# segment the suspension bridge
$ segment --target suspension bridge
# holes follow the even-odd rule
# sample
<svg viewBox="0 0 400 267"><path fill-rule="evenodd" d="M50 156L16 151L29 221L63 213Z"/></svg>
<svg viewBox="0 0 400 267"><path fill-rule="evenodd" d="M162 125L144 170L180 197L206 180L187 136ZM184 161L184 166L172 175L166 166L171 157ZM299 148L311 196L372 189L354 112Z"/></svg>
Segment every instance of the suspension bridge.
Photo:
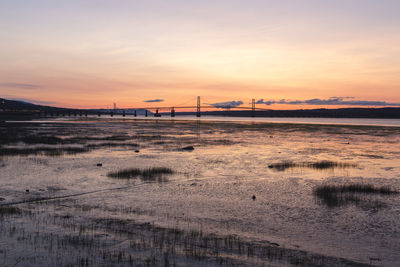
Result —
<svg viewBox="0 0 400 267"><path fill-rule="evenodd" d="M247 107L232 105L225 103L202 105L200 95L197 98L197 105L195 106L186 105L178 106L154 107L129 108L121 109L113 109L121 114L122 110L122 115L126 114L126 110L146 110L145 116L149 116L147 112L149 110L156 111L152 114L156 117L160 117L161 115L160 111L165 111L162 113L170 113L170 117L174 117L177 109L195 110L197 117L201 117L201 110L225 109L226 110L234 109L239 110L252 110L252 116L255 116L255 110L265 110L267 109L256 108L255 99L252 99L252 103L251 107ZM138 115L134 112L134 117Z"/></svg>
<svg viewBox="0 0 400 267"><path fill-rule="evenodd" d="M175 117L177 110L185 110L184 112L194 112L197 118L202 116L202 111L223 110L234 110L251 111L251 117L256 117L256 111L265 111L270 109L260 108L256 107L256 103L255 99L252 99L251 106L233 105L228 103L202 104L200 96L198 96L196 105L190 105L164 106L148 107L150 106L136 107L131 107L117 108L115 104L113 109L79 109L59 111L39 111L41 117L80 116L96 115L100 117L103 115L114 116L131 116L138 117L141 110L141 115L146 117L151 116L157 117L166 116Z"/></svg>
<svg viewBox="0 0 400 267"><path fill-rule="evenodd" d="M244 106L237 103L226 102L210 104L205 104L201 102L200 96L197 96L197 103L192 103L196 105L190 105L189 101L185 103L181 105L171 106L154 106L132 107L117 108L116 104L114 102L114 108L108 109L80 109L64 108L44 106L36 106L36 109L32 110L18 109L5 109L3 102L2 115L24 115L44 117L66 117L89 116L87 115L96 116L124 116L122 117L131 116L135 117L140 116L146 116L144 117L152 116L157 117L166 116L175 117L178 109L182 113L189 114L187 113L193 114L197 117L201 117L205 111L228 110L249 111L248 116L255 117L256 115L256 111L266 111L270 109L256 107L256 103L255 99L252 99L251 106ZM195 98L190 101L195 101Z"/></svg>

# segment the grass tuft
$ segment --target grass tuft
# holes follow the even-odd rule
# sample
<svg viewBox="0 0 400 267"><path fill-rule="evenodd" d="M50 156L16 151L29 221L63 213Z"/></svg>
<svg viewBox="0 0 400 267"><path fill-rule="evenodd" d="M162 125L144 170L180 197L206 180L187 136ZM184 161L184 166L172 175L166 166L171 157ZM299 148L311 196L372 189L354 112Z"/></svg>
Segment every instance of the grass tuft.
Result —
<svg viewBox="0 0 400 267"><path fill-rule="evenodd" d="M334 207L343 206L347 204L352 203L358 205L362 204L363 200L360 196L373 194L374 195L389 195L398 194L399 192L391 189L386 186L378 187L368 184L350 184L348 185L325 185L317 186L313 191L314 196L318 197L321 201L329 207ZM377 202L380 201L376 201L377 206L383 206Z"/></svg>
<svg viewBox="0 0 400 267"><path fill-rule="evenodd" d="M16 214L21 214L21 210L19 208L10 206L0 206L0 218L4 217L4 216Z"/></svg>
<svg viewBox="0 0 400 267"><path fill-rule="evenodd" d="M109 172L107 175L108 177L122 179L127 179L134 178L141 175L142 173L142 171L140 169L136 168L132 168L128 169L120 170L116 172Z"/></svg>
<svg viewBox="0 0 400 267"><path fill-rule="evenodd" d="M58 156L64 155L67 154L75 154L87 152L89 151L89 149L80 147L59 147L55 148L43 147L38 147L36 148L1 148L0 151L0 156L15 156L19 155L23 156L34 155Z"/></svg>
<svg viewBox="0 0 400 267"><path fill-rule="evenodd" d="M292 162L286 161L288 162L275 163L268 166L268 168L277 170L278 171L285 171L287 169L296 167L298 164Z"/></svg>
<svg viewBox="0 0 400 267"><path fill-rule="evenodd" d="M126 169L115 172L111 172L107 174L108 177L120 179L127 179L140 177L143 181L153 181L157 180L161 182L166 180L163 175L169 175L175 173L172 169L165 167L153 167L151 168L144 169L134 168Z"/></svg>
<svg viewBox="0 0 400 267"><path fill-rule="evenodd" d="M325 169L342 168L347 168L356 167L357 165L353 163L348 163L329 161L321 161L317 162L311 163L306 163L305 166L310 168L319 169Z"/></svg>
<svg viewBox="0 0 400 267"><path fill-rule="evenodd" d="M86 145L82 147L65 147L61 146L57 147L47 147L43 146L31 148L23 148L5 147L1 147L0 152L0 156L23 156L36 155L53 156L72 155L76 154L89 152L95 149L106 147L138 147L138 144L134 143L116 143L106 142L108 143L90 144ZM0 164L1 167L1 161Z"/></svg>
<svg viewBox="0 0 400 267"><path fill-rule="evenodd" d="M354 193L375 194L382 194L384 195L397 194L398 192L390 189L390 188L386 186L380 187L376 187L372 185L368 184L351 184L349 185L339 185L341 186L333 185L325 185L319 186L314 190L314 194L318 196L324 196L332 194L343 193Z"/></svg>
<svg viewBox="0 0 400 267"><path fill-rule="evenodd" d="M357 165L352 163L348 163L338 162L323 160L324 161L296 163L288 161L269 165L268 168L274 169L278 171L285 171L286 169L293 168L310 168L320 170L326 169L343 168L347 168L356 167Z"/></svg>

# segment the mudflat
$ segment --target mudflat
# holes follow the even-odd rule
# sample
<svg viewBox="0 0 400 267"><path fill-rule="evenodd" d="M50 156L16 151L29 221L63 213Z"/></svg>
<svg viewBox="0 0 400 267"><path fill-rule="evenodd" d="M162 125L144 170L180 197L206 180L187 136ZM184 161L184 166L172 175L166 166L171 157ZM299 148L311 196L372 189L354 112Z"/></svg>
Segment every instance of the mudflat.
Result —
<svg viewBox="0 0 400 267"><path fill-rule="evenodd" d="M0 123L0 264L7 266L72 266L145 265L184 266L225 265L278 266L282 265L329 266L379 265L395 266L400 260L400 128L396 127L207 121L163 120L127 120L86 118L76 119Z"/></svg>

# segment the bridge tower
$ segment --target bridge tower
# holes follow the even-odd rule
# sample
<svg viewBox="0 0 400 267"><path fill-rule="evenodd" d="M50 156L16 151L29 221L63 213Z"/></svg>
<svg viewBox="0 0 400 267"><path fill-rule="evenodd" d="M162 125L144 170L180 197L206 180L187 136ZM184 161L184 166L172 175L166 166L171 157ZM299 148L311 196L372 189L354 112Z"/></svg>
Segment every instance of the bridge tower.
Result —
<svg viewBox="0 0 400 267"><path fill-rule="evenodd" d="M255 99L252 99L252 107L251 116L254 117L255 117Z"/></svg>
<svg viewBox="0 0 400 267"><path fill-rule="evenodd" d="M197 108L196 117L200 117L201 116L200 109L200 96L197 96Z"/></svg>

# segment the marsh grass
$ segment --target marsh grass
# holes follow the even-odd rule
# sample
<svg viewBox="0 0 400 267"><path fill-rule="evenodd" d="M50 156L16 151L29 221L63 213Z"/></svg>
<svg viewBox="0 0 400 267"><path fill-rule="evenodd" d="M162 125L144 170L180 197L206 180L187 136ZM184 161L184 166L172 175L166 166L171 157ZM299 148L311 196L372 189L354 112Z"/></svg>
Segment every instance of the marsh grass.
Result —
<svg viewBox="0 0 400 267"><path fill-rule="evenodd" d="M30 136L25 136L21 138L19 138L19 141L24 143L27 144L63 144L65 141L61 138L55 136L41 135L28 135Z"/></svg>
<svg viewBox="0 0 400 267"><path fill-rule="evenodd" d="M349 185L323 185L318 187L314 190L314 194L321 196L340 193L353 193L374 194L389 195L398 193L398 191L395 191L386 186L378 187L376 187L370 184L351 184Z"/></svg>
<svg viewBox="0 0 400 267"><path fill-rule="evenodd" d="M319 162L310 163L306 163L302 165L305 167L316 169L324 169L343 168L353 168L357 166L356 164L352 163L348 163L329 161L317 161Z"/></svg>
<svg viewBox="0 0 400 267"><path fill-rule="evenodd" d="M89 152L93 150L106 147L106 148L117 147L138 147L139 145L135 143L119 143L105 142L107 143L89 144L84 146L78 147L66 147L62 146L52 147L47 147L42 146L29 148L2 147L0 149L0 156L22 156L35 155L56 156L60 156L68 154L76 154ZM1 167L1 161L0 164Z"/></svg>
<svg viewBox="0 0 400 267"><path fill-rule="evenodd" d="M386 186L378 187L368 184L350 184L348 185L322 185L317 187L313 190L313 194L320 200L329 207L337 207L346 205L351 203L362 206L368 206L374 208L380 208L384 206L383 203L377 200L373 201L369 201L364 197L367 195L381 195L385 196L397 194L400 192L393 190Z"/></svg>
<svg viewBox="0 0 400 267"><path fill-rule="evenodd" d="M139 145L135 143L120 143L106 142L104 143L99 143L89 144L85 146L86 148L93 149L104 147L138 147Z"/></svg>
<svg viewBox="0 0 400 267"><path fill-rule="evenodd" d="M103 218L98 218L95 223L96 227L102 228L120 235L128 234L130 239L130 249L134 251L152 251L152 259L156 262L163 263L170 262L171 258L178 255L182 256L190 262L201 263L201 266L213 265L236 266L250 265L248 266L270 263L286 266L289 262L293 265L314 266L326 266L333 263L338 266L363 266L356 263L342 259L337 259L319 255L315 255L299 250L294 250L281 247L275 243L266 242L262 244L249 242L242 239L235 235L219 235L211 233L205 233L200 230L184 230L176 228L167 228L161 227L148 223L135 223L134 221L117 219ZM185 266L188 266L187 261Z"/></svg>
<svg viewBox="0 0 400 267"><path fill-rule="evenodd" d="M347 163L322 160L324 161L296 163L289 161L279 163L275 163L268 166L268 168L277 170L278 171L284 171L290 168L309 168L319 170L329 169L340 168L353 168L357 166L356 164L352 163Z"/></svg>
<svg viewBox="0 0 400 267"><path fill-rule="evenodd" d="M14 144L20 142L31 145L38 144L47 144L51 145L62 144L69 144L84 143L88 141L126 141L130 139L130 137L126 135L112 135L100 137L89 135L80 136L64 137L56 136L57 132L56 130L43 134L39 133L35 134L26 133L23 131L13 132L15 131L4 132L5 135L3 139L0 143L3 144Z"/></svg>
<svg viewBox="0 0 400 267"><path fill-rule="evenodd" d="M143 171L137 168L129 168L131 169L118 170L120 171L113 172L109 172L107 175L108 177L122 179L126 179L135 178L141 175Z"/></svg>
<svg viewBox="0 0 400 267"><path fill-rule="evenodd" d="M79 202L57 200L52 202L43 202L30 206L32 213L26 217L27 221L22 224L11 221L6 224L0 224L0 236L19 242L17 247L7 246L3 248L5 266L12 266L16 262L23 266L27 265L72 266L215 266L289 266L293 265L308 266L368 266L341 258L334 258L297 249L291 249L272 242L252 242L235 235L223 235L205 232L190 228L186 230L173 227L164 227L148 222L141 223L131 219L106 216L92 217L92 208L99 209L95 214L100 214L105 205L85 208L81 214ZM57 207L71 207L68 212L42 214L43 209L50 203ZM23 257L25 250L34 251L33 257ZM62 231L53 231L58 228Z"/></svg>
<svg viewBox="0 0 400 267"><path fill-rule="evenodd" d="M151 167L153 168L142 169L136 168L124 169L119 171L113 172L109 172L107 175L108 177L120 179L128 179L140 177L141 180L146 181L153 181L157 180L160 182L167 181L167 179L163 176L168 175L170 175L175 173L172 169L165 167Z"/></svg>
<svg viewBox="0 0 400 267"><path fill-rule="evenodd" d="M10 206L0 206L0 218L2 218L9 215L21 214L22 213L20 209L16 207Z"/></svg>
<svg viewBox="0 0 400 267"><path fill-rule="evenodd" d="M129 139L130 137L126 135L125 135L115 134L117 135L113 135L101 137L90 137L89 139L93 140L108 141L124 141ZM88 139L86 138L81 138L84 139Z"/></svg>
<svg viewBox="0 0 400 267"><path fill-rule="evenodd" d="M18 156L38 155L55 156L59 156L67 154L75 154L87 152L89 151L89 149L84 147L47 147L25 148L6 148L2 147L0 150L0 156Z"/></svg>

